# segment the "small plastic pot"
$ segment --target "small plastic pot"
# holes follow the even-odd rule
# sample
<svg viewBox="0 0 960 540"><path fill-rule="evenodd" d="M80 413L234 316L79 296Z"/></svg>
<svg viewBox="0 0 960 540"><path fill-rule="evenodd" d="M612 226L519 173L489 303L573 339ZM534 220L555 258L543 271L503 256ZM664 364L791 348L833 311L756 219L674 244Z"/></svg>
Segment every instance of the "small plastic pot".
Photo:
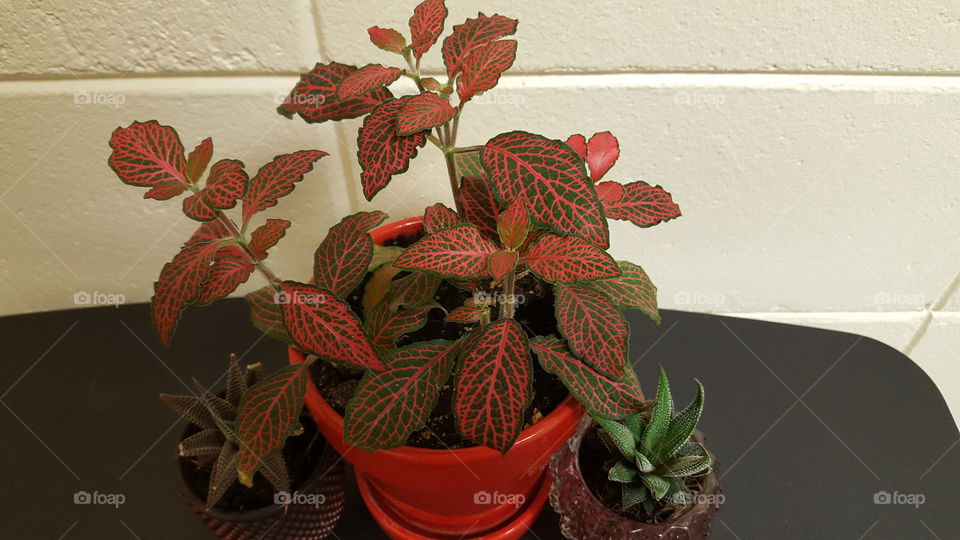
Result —
<svg viewBox="0 0 960 540"><path fill-rule="evenodd" d="M716 476L716 463L713 472L704 477L703 490L696 495L699 501L669 521L658 523L639 522L623 516L606 507L593 493L585 481L580 466L580 450L583 439L597 425L588 417L584 417L576 433L552 458L549 465L554 480L549 499L552 507L560 516L560 529L565 538L572 540L618 540L622 539L641 540L697 540L709 538L713 517L723 500L723 495ZM697 431L694 436L699 442L703 442L703 435Z"/></svg>

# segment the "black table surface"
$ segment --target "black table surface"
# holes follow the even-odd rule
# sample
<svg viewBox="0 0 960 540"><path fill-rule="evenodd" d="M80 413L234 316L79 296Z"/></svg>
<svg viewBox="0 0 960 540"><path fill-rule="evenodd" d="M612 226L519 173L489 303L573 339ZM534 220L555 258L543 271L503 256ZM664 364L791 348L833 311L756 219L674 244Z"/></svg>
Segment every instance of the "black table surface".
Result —
<svg viewBox="0 0 960 540"><path fill-rule="evenodd" d="M659 328L632 313L631 355L648 393L654 392L657 363L668 369L678 406L684 406L695 395L694 376L708 389L701 427L720 464L720 479L726 498L715 521L713 539L960 538L960 435L939 391L918 366L897 351L871 339L844 333L710 315L665 311ZM211 538L198 519L182 504L175 478L174 450L183 426L157 399L159 392L184 393L191 376L210 386L222 375L227 354L234 351L248 363L259 361L280 366L287 356L282 345L262 336L249 325L243 301L232 300L186 312L171 350L162 349L151 328L146 304L72 310L0 318L0 341L5 346L0 381L0 436L2 441L0 539ZM347 509L334 534L337 539L384 538L351 485ZM555 515L547 506L527 538L560 538ZM74 495L81 491L124 495L120 506L74 504Z"/></svg>

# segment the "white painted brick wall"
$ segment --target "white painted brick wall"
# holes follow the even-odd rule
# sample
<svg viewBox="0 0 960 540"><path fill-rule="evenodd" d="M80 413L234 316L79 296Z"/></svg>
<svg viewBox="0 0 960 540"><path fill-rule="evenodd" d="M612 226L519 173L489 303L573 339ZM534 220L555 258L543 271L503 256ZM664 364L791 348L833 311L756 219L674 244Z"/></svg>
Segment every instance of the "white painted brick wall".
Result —
<svg viewBox="0 0 960 540"><path fill-rule="evenodd" d="M679 220L645 230L614 225L613 252L644 265L660 287L663 307L733 314L860 333L907 352L938 382L955 414L960 415L960 373L954 352L960 344L960 299L955 293L960 252L953 233L960 227L960 67L960 5L944 1L919 4L814 1L795 4L745 2L618 2L583 0L576 10L560 9L555 2L494 0L480 4L451 1L447 29L480 10L519 18L519 59L499 88L466 108L460 143L474 145L499 132L520 127L557 137L610 129L620 138L623 156L609 177L660 183L673 193L686 214ZM106 165L108 136L114 127L152 118L176 127L188 146L207 136L214 137L216 157L241 158L252 171L276 154L314 147L331 153L271 215L294 218L294 226L271 259L284 277L307 277L313 248L330 225L349 211L378 207L398 218L419 213L425 205L448 198L441 157L431 146L370 205L359 195L354 142L358 121L311 126L273 113L276 102L315 61L332 59L359 64L396 61L366 42L367 25L404 27L415 0L238 2L177 0L163 3L48 0L0 4L0 231L0 314L69 308L77 291L121 292L130 301L146 301L157 273L193 227L173 205L141 200L142 191L122 186ZM425 58L425 69L439 70L438 47ZM82 104L89 97L114 104Z"/></svg>

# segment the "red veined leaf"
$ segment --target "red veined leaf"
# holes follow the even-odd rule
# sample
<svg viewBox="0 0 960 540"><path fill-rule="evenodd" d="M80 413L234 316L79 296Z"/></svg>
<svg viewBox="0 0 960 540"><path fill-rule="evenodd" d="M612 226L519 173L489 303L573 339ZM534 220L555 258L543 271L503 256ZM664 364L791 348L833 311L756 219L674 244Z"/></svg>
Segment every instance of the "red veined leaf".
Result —
<svg viewBox="0 0 960 540"><path fill-rule="evenodd" d="M628 377L624 380L614 379L598 373L570 353L565 344L554 336L533 338L530 342L531 349L545 370L558 376L574 397L592 414L612 419L619 419L642 410L644 406L644 402L641 390L635 378Z"/></svg>
<svg viewBox="0 0 960 540"><path fill-rule="evenodd" d="M448 76L451 80L461 69L462 64L473 51L505 36L515 34L517 26L517 21L500 15L489 17L480 12L476 18L468 19L463 23L454 26L451 34L445 38L442 47L442 54Z"/></svg>
<svg viewBox="0 0 960 540"><path fill-rule="evenodd" d="M494 197L488 182L482 177L464 177L461 182L459 194L464 219L477 227L487 237L493 239L498 238L497 222L501 207Z"/></svg>
<svg viewBox="0 0 960 540"><path fill-rule="evenodd" d="M218 219L217 221L204 222L200 226L191 236L183 247L191 246L200 243L204 243L233 237L233 235L226 225Z"/></svg>
<svg viewBox="0 0 960 540"><path fill-rule="evenodd" d="M212 138L208 137L195 147L195 149L188 154L185 169L185 173L187 180L191 183L196 184L202 177L212 156L213 150Z"/></svg>
<svg viewBox="0 0 960 540"><path fill-rule="evenodd" d="M447 100L431 92L424 92L407 100L397 117L397 133L401 136L408 136L443 124L449 120L456 114L456 110L451 106Z"/></svg>
<svg viewBox="0 0 960 540"><path fill-rule="evenodd" d="M455 170L459 179L466 177L486 178L486 173L484 169L479 150L470 150L472 151L458 152L454 154Z"/></svg>
<svg viewBox="0 0 960 540"><path fill-rule="evenodd" d="M206 305L218 299L226 297L234 291L247 280L256 267L247 260L241 248L235 245L230 245L219 250L214 257L212 266L210 267L207 279L201 287L196 304L201 305Z"/></svg>
<svg viewBox="0 0 960 540"><path fill-rule="evenodd" d="M220 245L220 241L205 241L186 245L175 257L162 268L159 278L154 284L154 294L151 300L152 317L154 325L164 346L168 346L183 310L197 299L203 283L207 278L213 258Z"/></svg>
<svg viewBox="0 0 960 540"><path fill-rule="evenodd" d="M566 143L584 160L586 160L588 151L586 138L582 135L578 134L570 135L566 141Z"/></svg>
<svg viewBox="0 0 960 540"><path fill-rule="evenodd" d="M430 273L414 271L403 277L393 280L390 285L390 308L395 310L398 306L409 307L423 307L436 305L435 294L443 279L438 275Z"/></svg>
<svg viewBox="0 0 960 540"><path fill-rule="evenodd" d="M265 223L252 232L249 244L250 251L259 259L265 259L268 255L268 250L277 244L281 238L283 238L287 229L291 224L289 220L268 218Z"/></svg>
<svg viewBox="0 0 960 540"><path fill-rule="evenodd" d="M495 281L500 281L507 273L515 268L519 259L518 253L515 251L500 250L490 255L489 260L489 269L492 276Z"/></svg>
<svg viewBox="0 0 960 540"><path fill-rule="evenodd" d="M312 170L315 162L328 154L318 150L302 150L289 154L278 155L269 163L261 167L255 176L250 180L248 189L243 201L243 217L244 223L256 213L276 205L279 199L293 191L295 184L303 179L304 175Z"/></svg>
<svg viewBox="0 0 960 540"><path fill-rule="evenodd" d="M236 424L236 432L240 441L237 459L238 480L248 487L252 487L254 474L266 458L283 447L286 439L296 428L303 406L310 362L300 362L280 369L251 387L242 398L237 411Z"/></svg>
<svg viewBox="0 0 960 540"><path fill-rule="evenodd" d="M499 135L488 141L480 153L497 199L501 201L511 201L522 195L527 199L527 206L531 219L560 233L580 236L597 245L605 248L609 246L608 230L601 203L592 184L587 177L583 161L565 143L530 133L515 131Z"/></svg>
<svg viewBox="0 0 960 540"><path fill-rule="evenodd" d="M654 322L659 323L661 319L657 308L657 289L641 266L625 261L618 262L623 274L613 278L600 280L590 283L589 286L599 291L611 299L619 309L639 309L651 318Z"/></svg>
<svg viewBox="0 0 960 540"><path fill-rule="evenodd" d="M636 181L623 186L624 192L623 196L614 203L604 203L604 212L608 218L627 220L640 227L649 227L665 221L679 217L681 213L678 205L673 202L671 195L660 186L653 186L641 181Z"/></svg>
<svg viewBox="0 0 960 540"><path fill-rule="evenodd" d="M415 8L412 16L409 21L409 26L411 34L411 47L413 56L418 60L436 42L443 30L445 20L448 13L443 0L424 0Z"/></svg>
<svg viewBox="0 0 960 540"><path fill-rule="evenodd" d="M464 223L462 219L451 209L442 203L438 203L426 208L424 212L424 228L427 234L433 233Z"/></svg>
<svg viewBox="0 0 960 540"><path fill-rule="evenodd" d="M200 221L208 221L217 217L219 211L233 208L244 195L246 191L249 179L243 168L243 163L237 160L223 159L213 165L209 176L203 189L183 200L183 211L188 217Z"/></svg>
<svg viewBox="0 0 960 540"><path fill-rule="evenodd" d="M298 113L307 123L317 123L329 120L339 120L359 117L368 113L381 103L393 96L384 86L362 95L344 100L337 98L337 89L343 80L359 69L354 66L332 62L328 64L318 64L310 72L302 74L300 80L277 110L281 114L289 118Z"/></svg>
<svg viewBox="0 0 960 540"><path fill-rule="evenodd" d="M145 187L165 186L163 190L151 191L151 198L165 199L171 197L166 195L176 188L174 183L181 184L186 188L187 180L185 171L186 163L183 146L176 131L171 127L160 124L154 120L144 122L134 122L126 128L117 128L112 134L109 144L112 149L108 164L124 184Z"/></svg>
<svg viewBox="0 0 960 540"><path fill-rule="evenodd" d="M385 370L379 373L367 372L361 380L352 399L348 403L344 417L344 441L366 451L403 446L411 433L424 426L437 402L440 390L450 377L459 348L459 342L435 340L416 343L393 351L384 358Z"/></svg>
<svg viewBox="0 0 960 540"><path fill-rule="evenodd" d="M587 145L587 163L589 168L591 179L595 182L599 182L606 173L616 162L620 154L619 144L617 139L608 131L594 134L590 139Z"/></svg>
<svg viewBox="0 0 960 540"><path fill-rule="evenodd" d="M346 217L332 227L315 252L314 259L314 278L316 285L330 291L339 298L344 298L359 284L367 271L373 255L374 243L368 232L388 218L385 213L378 211L360 212Z"/></svg>
<svg viewBox="0 0 960 540"><path fill-rule="evenodd" d="M403 248L399 246L382 246L375 244L370 264L368 266L368 271L371 272L389 263L391 265L403 250Z"/></svg>
<svg viewBox="0 0 960 540"><path fill-rule="evenodd" d="M487 259L497 248L491 241L483 237L477 228L469 224L463 224L428 235L406 249L394 263L395 267L403 269L433 272L445 277L472 278L485 273L487 266Z"/></svg>
<svg viewBox="0 0 960 540"><path fill-rule="evenodd" d="M389 301L385 299L377 304L367 315L364 324L364 328L368 333L377 353L384 354L396 347L397 340L405 334L422 328L426 323L430 307L424 307L392 309Z"/></svg>
<svg viewBox="0 0 960 540"><path fill-rule="evenodd" d="M395 81L402 75L403 70L392 67L387 67L377 64L370 64L361 68L357 71L344 78L338 87L337 92L337 99L344 100L363 95L377 88L386 86Z"/></svg>
<svg viewBox="0 0 960 540"><path fill-rule="evenodd" d="M383 28L374 26L367 29L371 41L380 49L398 54L402 54L403 50L406 46L406 41L402 34L396 30L389 28Z"/></svg>
<svg viewBox="0 0 960 540"><path fill-rule="evenodd" d="M526 199L522 196L515 199L499 217L497 221L497 226L499 237L504 246L510 249L514 250L522 246L530 230L530 224L526 207Z"/></svg>
<svg viewBox="0 0 960 540"><path fill-rule="evenodd" d="M485 306L469 306L465 305L457 307L453 310L445 317L444 321L448 322L464 324L470 324L478 322L480 319L480 315L483 311L487 311L490 309Z"/></svg>
<svg viewBox="0 0 960 540"><path fill-rule="evenodd" d="M340 363L356 368L382 370L383 366L362 326L360 321L347 304L334 296L330 291L311 285L289 281L284 281L281 286L282 296L276 300L281 306L283 324L296 346L306 352L311 353L329 361Z"/></svg>
<svg viewBox="0 0 960 540"><path fill-rule="evenodd" d="M156 185L149 189L144 195L144 199L167 200L179 195L189 188L187 185L178 181L168 181Z"/></svg>
<svg viewBox="0 0 960 540"><path fill-rule="evenodd" d="M524 256L524 260L533 272L543 280L553 283L571 283L617 276L621 274L621 270L614 259L604 251L581 238L572 236L563 237L552 234L544 234L531 244Z"/></svg>
<svg viewBox="0 0 960 540"><path fill-rule="evenodd" d="M498 84L501 74L511 67L516 57L517 42L513 40L495 41L475 50L463 61L461 74L457 80L457 89L461 102L466 102L476 95L484 92L493 88Z"/></svg>
<svg viewBox="0 0 960 540"><path fill-rule="evenodd" d="M628 366L627 361L629 328L622 315L611 300L598 291L582 286L558 285L555 289L556 299L555 310L559 329L576 355L587 362L600 373L616 379L622 378Z"/></svg>
<svg viewBox="0 0 960 540"><path fill-rule="evenodd" d="M425 89L442 94L447 95L451 94L453 90L450 86L442 84L436 79L432 77L427 77L420 80Z"/></svg>
<svg viewBox="0 0 960 540"><path fill-rule="evenodd" d="M526 335L518 322L510 318L504 318L472 331L463 346L463 352L456 380L453 409L455 421L461 435L474 442L488 446L505 454L511 447L520 433L523 423L524 413L532 398L532 368Z"/></svg>
<svg viewBox="0 0 960 540"><path fill-rule="evenodd" d="M278 292L272 286L266 286L245 296L249 308L251 323L259 330L268 336L279 341L289 344L293 343L283 324L281 307L278 302Z"/></svg>
<svg viewBox="0 0 960 540"><path fill-rule="evenodd" d="M598 196L604 205L604 207L617 203L623 198L625 191L623 185L617 182L607 181L596 184L596 188Z"/></svg>
<svg viewBox="0 0 960 540"><path fill-rule="evenodd" d="M393 176L406 171L412 158L416 156L419 148L425 145L427 140L427 132L421 132L406 136L397 135L396 120L398 115L411 96L406 96L399 99L391 99L384 102L365 118L358 135L358 159L362 169L361 178L364 194L368 201L388 184Z"/></svg>

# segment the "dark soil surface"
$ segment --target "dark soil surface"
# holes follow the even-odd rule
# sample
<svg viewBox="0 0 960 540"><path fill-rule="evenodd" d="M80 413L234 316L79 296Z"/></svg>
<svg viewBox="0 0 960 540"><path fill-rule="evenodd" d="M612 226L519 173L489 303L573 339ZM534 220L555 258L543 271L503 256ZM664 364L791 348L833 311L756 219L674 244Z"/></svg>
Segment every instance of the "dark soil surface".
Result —
<svg viewBox="0 0 960 540"><path fill-rule="evenodd" d="M530 337L554 334L559 336L554 313L553 287L530 274L517 280L516 289L518 296L516 317ZM472 442L463 439L456 431L452 414L453 385L448 383L441 390L438 402L424 428L411 434L408 440L410 446L435 449L451 449L475 446ZM353 396L363 372L338 367L319 359L311 367L313 378L325 400L342 415L348 400ZM525 428L555 409L568 393L558 378L542 369L534 357L534 397L525 414ZM444 322L445 312L439 308L429 312L427 321L423 328L403 336L396 345L403 346L422 341L436 339L457 340L476 326ZM459 289L444 280L434 297L447 311L452 311L473 295L470 291ZM362 314L362 296L369 274L347 299L356 313ZM389 244L405 247L416 241L418 237L406 235ZM484 291L496 295L500 290L488 288ZM393 279L402 278L407 273L401 273ZM481 288L490 284L481 282Z"/></svg>
<svg viewBox="0 0 960 540"><path fill-rule="evenodd" d="M578 458L580 470L588 487L593 494L602 504L615 513L638 522L661 523L678 516L689 507L678 508L670 504L659 506L655 509L652 518L643 510L642 505L637 505L627 510L622 509L621 489L620 484L608 481L608 470L618 461L618 457L612 454L601 441L595 426L583 437ZM687 486L693 493L697 493L702 489L698 478L688 478Z"/></svg>
<svg viewBox="0 0 960 540"><path fill-rule="evenodd" d="M295 490L306 482L318 466L325 443L308 413L299 418L305 430L301 435L289 437L283 451L291 480L291 489ZM247 488L238 482L234 483L214 507L215 510L228 513L247 512L274 504L275 488L259 472L254 475L254 484L252 488ZM188 488L202 501L206 501L210 481L211 469L209 465L198 469L192 460L180 458L181 473ZM184 438L200 430L192 425L185 433Z"/></svg>

